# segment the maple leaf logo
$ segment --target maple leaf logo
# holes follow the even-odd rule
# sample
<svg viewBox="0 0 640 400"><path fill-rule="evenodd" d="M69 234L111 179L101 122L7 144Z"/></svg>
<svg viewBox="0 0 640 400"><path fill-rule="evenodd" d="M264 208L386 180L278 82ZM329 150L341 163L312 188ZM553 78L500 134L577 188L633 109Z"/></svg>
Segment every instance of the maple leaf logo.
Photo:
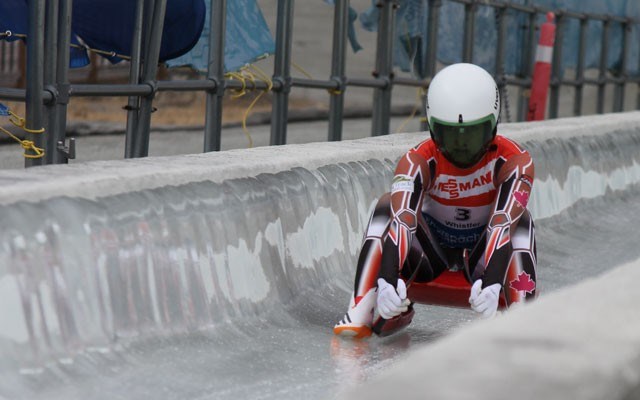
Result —
<svg viewBox="0 0 640 400"><path fill-rule="evenodd" d="M521 205L525 209L527 205L529 200L529 193L523 190L522 191L518 191L514 192L514 197L517 203Z"/></svg>
<svg viewBox="0 0 640 400"><path fill-rule="evenodd" d="M510 281L510 287L515 290L521 291L525 291L530 294L532 294L536 287L535 281L531 280L530 275L523 271L518 275L517 279Z"/></svg>

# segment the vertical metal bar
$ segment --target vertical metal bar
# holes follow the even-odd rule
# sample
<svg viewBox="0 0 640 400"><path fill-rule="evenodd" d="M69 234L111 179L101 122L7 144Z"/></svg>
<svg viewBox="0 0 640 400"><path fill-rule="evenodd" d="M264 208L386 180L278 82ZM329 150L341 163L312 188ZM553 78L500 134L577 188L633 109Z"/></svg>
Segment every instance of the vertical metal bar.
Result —
<svg viewBox="0 0 640 400"><path fill-rule="evenodd" d="M19 64L21 49L24 43L21 39L20 41L10 42L6 42L7 46L10 50L9 57L9 64L7 70L9 72L17 72Z"/></svg>
<svg viewBox="0 0 640 400"><path fill-rule="evenodd" d="M395 11L398 5L396 0L380 0L377 5L381 9L378 27L376 57L376 70L374 76L387 82L386 86L382 88L376 88L374 92L372 125L372 136L376 136L389 134L390 130L390 117L393 71L393 44L395 28Z"/></svg>
<svg viewBox="0 0 640 400"><path fill-rule="evenodd" d="M217 87L212 91L208 91L206 97L205 131L204 144L204 152L217 151L221 150L222 111L224 91L224 49L226 29L226 0L211 0L210 24L208 64L207 78L215 82Z"/></svg>
<svg viewBox="0 0 640 400"><path fill-rule="evenodd" d="M601 47L600 61L599 66L599 76L597 104L597 113L600 114L604 113L605 88L606 84L604 80L606 76L608 53L608 47L611 19L607 19L603 21L603 27Z"/></svg>
<svg viewBox="0 0 640 400"><path fill-rule="evenodd" d="M49 145L52 151L51 163L64 163L68 162L68 155L62 152L58 147L59 141L64 144L66 137L67 115L67 106L69 98L69 74L71 35L72 15L72 8L73 0L60 0L58 14L58 48L56 74L56 87L57 95L55 107L54 121L52 126L53 130L50 134L50 138Z"/></svg>
<svg viewBox="0 0 640 400"><path fill-rule="evenodd" d="M136 5L133 36L132 41L129 80L129 84L137 84L140 78L141 60L142 33L144 17L145 0L137 0ZM130 158L134 157L133 149L134 137L137 128L138 116L138 111L140 103L140 97L131 95L128 99L127 110L127 119L125 141L125 158Z"/></svg>
<svg viewBox="0 0 640 400"><path fill-rule="evenodd" d="M549 114L549 119L558 118L559 104L560 84L563 72L563 42L566 17L559 10L556 14L556 35L554 44L552 64L552 69L550 85Z"/></svg>
<svg viewBox="0 0 640 400"><path fill-rule="evenodd" d="M339 0L335 1L334 17L333 38L331 80L338 82L338 89L331 93L330 99L329 116L329 126L328 141L338 141L342 139L342 124L344 104L345 72L345 68L347 41L348 18L349 8L349 0Z"/></svg>
<svg viewBox="0 0 640 400"><path fill-rule="evenodd" d="M45 9L44 54L46 64L51 67L44 69L44 85L55 83L56 71L56 60L58 17L58 0L46 0Z"/></svg>
<svg viewBox="0 0 640 400"><path fill-rule="evenodd" d="M156 0L144 0L143 9L142 34L141 39L140 62L138 73L138 79L135 83L142 83L146 62L149 58L149 45L154 17L154 13L156 6ZM132 133L129 138L130 140L129 158L136 157L136 150L140 145L137 143L141 140L138 133L141 113L141 105L142 97L138 97L133 110L135 114L132 120ZM125 153L127 151L125 147Z"/></svg>
<svg viewBox="0 0 640 400"><path fill-rule="evenodd" d="M27 55L27 49L26 45L21 41L13 43L18 43L19 50L18 51L18 67L19 77L17 81L17 87L26 87L26 83Z"/></svg>
<svg viewBox="0 0 640 400"><path fill-rule="evenodd" d="M528 14L528 19L527 34L525 40L524 50L522 53L521 66L521 76L525 78L532 78L534 61L535 50L537 45L536 40L536 26L537 12L532 12ZM521 88L519 90L518 121L524 121L527 113L529 105L530 89Z"/></svg>
<svg viewBox="0 0 640 400"><path fill-rule="evenodd" d="M148 22L152 23L148 44L148 49L145 59L142 78L143 82L155 89L155 82L157 72L164 21L167 0L156 0L153 15L153 20ZM146 157L148 153L152 105L155 94L155 90L150 95L141 99L139 116L134 145L134 157Z"/></svg>
<svg viewBox="0 0 640 400"><path fill-rule="evenodd" d="M472 0L471 2L465 4L464 29L463 44L463 51L462 58L463 62L469 63L473 63L473 54L475 31L475 18L477 7L476 0Z"/></svg>
<svg viewBox="0 0 640 400"><path fill-rule="evenodd" d="M437 36L439 21L440 8L442 5L442 0L429 0L428 16L427 49L425 75L432 79L436 72L437 52ZM421 130L426 132L429 128L427 119L426 121L426 95L422 97L421 122Z"/></svg>
<svg viewBox="0 0 640 400"><path fill-rule="evenodd" d="M428 11L427 43L425 75L431 77L435 75L437 60L437 52L439 16L440 9L442 5L442 0L429 0Z"/></svg>
<svg viewBox="0 0 640 400"><path fill-rule="evenodd" d="M5 72L6 58L7 51L6 50L6 41L4 40L0 40L0 72Z"/></svg>
<svg viewBox="0 0 640 400"><path fill-rule="evenodd" d="M46 0L45 19L44 50L44 56L45 62L48 67L44 71L44 86L55 92L54 84L56 83L56 76L58 41L58 0ZM45 152L44 163L48 164L52 163L56 148L55 135L55 121L56 117L55 112L55 101L45 105L45 127L46 131L45 142Z"/></svg>
<svg viewBox="0 0 640 400"><path fill-rule="evenodd" d="M271 145L281 145L286 143L289 95L291 88L290 63L292 39L293 18L294 0L278 0L277 7L276 50L274 58L274 70L273 81L279 83L279 89L275 91L274 96L271 120L271 136L270 141Z"/></svg>
<svg viewBox="0 0 640 400"><path fill-rule="evenodd" d="M10 45L7 41L7 45L10 49L9 60L9 64L8 71L13 72L16 70L17 59L19 59L20 58L15 55L19 52L19 44L22 41L18 42L11 42L11 44Z"/></svg>
<svg viewBox="0 0 640 400"><path fill-rule="evenodd" d="M631 31L629 22L622 23L623 35L621 52L622 51L620 63L619 78L623 79L627 79L627 67L629 36ZM624 108L624 99L625 81L623 81L616 83L614 91L614 99L613 112L622 112Z"/></svg>
<svg viewBox="0 0 640 400"><path fill-rule="evenodd" d="M44 34L45 0L32 0L28 2L29 17L28 21L27 54L26 104L26 124L25 128L29 130L40 130L43 126L44 119L43 110L44 66ZM44 139L42 134L27 134L37 147L43 148ZM42 165L44 160L41 158L33 159L25 158L25 167Z"/></svg>
<svg viewBox="0 0 640 400"><path fill-rule="evenodd" d="M496 80L501 96L501 105L506 111L507 122L511 120L509 108L504 66L505 60L506 26L506 8L502 7L497 7L495 10L498 21L497 31L496 62L495 68Z"/></svg>
<svg viewBox="0 0 640 400"><path fill-rule="evenodd" d="M576 72L576 80L578 84L575 88L575 92L573 112L574 117L582 115L582 109L584 81L585 58L586 52L586 36L588 20L585 16L579 20L580 22L579 41L578 56Z"/></svg>
<svg viewBox="0 0 640 400"><path fill-rule="evenodd" d="M640 82L635 86L637 86L636 105L636 110L640 110ZM640 70L640 56L638 59L638 70ZM640 30L640 27L638 27L639 28Z"/></svg>

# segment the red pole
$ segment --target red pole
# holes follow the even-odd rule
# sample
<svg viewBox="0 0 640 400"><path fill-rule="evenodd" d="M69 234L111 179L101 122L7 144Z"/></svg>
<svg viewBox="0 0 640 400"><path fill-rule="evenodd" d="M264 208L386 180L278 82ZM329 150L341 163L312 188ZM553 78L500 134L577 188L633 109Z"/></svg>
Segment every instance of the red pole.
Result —
<svg viewBox="0 0 640 400"><path fill-rule="evenodd" d="M536 52L536 56L532 80L527 121L542 120L545 118L547 95L549 87L551 72L551 66L556 27L554 23L555 16L551 11L546 14L547 21L541 25L540 37Z"/></svg>

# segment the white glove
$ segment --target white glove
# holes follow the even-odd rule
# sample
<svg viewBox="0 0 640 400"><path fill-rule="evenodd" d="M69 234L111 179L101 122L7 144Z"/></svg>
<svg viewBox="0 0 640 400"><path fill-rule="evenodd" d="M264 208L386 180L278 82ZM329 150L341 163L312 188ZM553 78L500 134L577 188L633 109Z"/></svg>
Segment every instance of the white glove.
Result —
<svg viewBox="0 0 640 400"><path fill-rule="evenodd" d="M390 319L407 311L410 304L410 302L407 298L407 292L405 283L402 279L398 279L397 289L395 288L385 280L380 277L377 282L378 284L377 309L380 316L385 319Z"/></svg>
<svg viewBox="0 0 640 400"><path fill-rule="evenodd" d="M476 280L471 289L469 301L472 309L477 312L482 314L483 318L491 318L496 314L498 306L501 288L501 284L497 283L489 286L482 289L482 280Z"/></svg>

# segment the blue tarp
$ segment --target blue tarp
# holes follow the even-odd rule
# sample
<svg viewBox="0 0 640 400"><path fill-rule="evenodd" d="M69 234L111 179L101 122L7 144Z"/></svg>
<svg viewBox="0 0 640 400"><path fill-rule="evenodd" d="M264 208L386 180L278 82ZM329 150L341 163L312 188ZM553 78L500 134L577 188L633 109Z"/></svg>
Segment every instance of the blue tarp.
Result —
<svg viewBox="0 0 640 400"><path fill-rule="evenodd" d="M355 28L355 21L357 20L358 14L356 10L349 6L348 19L348 38L353 51L357 52L362 49L362 48L357 39ZM323 0L328 4L335 6L335 0Z"/></svg>
<svg viewBox="0 0 640 400"><path fill-rule="evenodd" d="M394 48L394 64L405 71L412 71L417 77L424 78L424 63L427 48L428 0L401 0L396 23L396 42ZM464 22L464 4L444 0L439 16L437 59L446 64L462 61ZM640 1L636 0L513 0L509 3L587 13L628 17L640 22ZM496 14L493 7L483 6L480 1L475 22L474 62L495 73L495 55L497 39L497 27ZM521 51L524 41L525 31L522 27L528 22L528 14L511 10L506 13L507 22L506 58L504 68L507 74L517 74L522 68ZM567 68L576 68L579 37L579 21L568 17L563 44L562 67ZM602 22L589 22L587 34L586 68L597 68L599 64L602 32ZM623 29L620 24L612 22L608 50L608 67L614 71L619 70L621 62ZM630 73L637 74L639 69L638 65L640 39L639 24L633 24L629 43L630 49L627 60L627 68ZM360 15L361 22L364 28L371 31L377 30L379 8L375 7L376 0L372 0L372 7ZM539 14L538 25L545 21L545 15Z"/></svg>
<svg viewBox="0 0 640 400"><path fill-rule="evenodd" d="M72 42L78 44L80 39L90 47L127 56L131 55L131 47L134 25L136 1L130 0L73 0ZM200 36L204 23L205 11L204 0L168 0L160 56L161 61L177 57L188 51L196 42ZM0 0L0 31L10 31L21 34L28 34L28 0ZM83 49L72 49L70 66L80 67L88 64L89 60ZM114 62L120 61L119 57L108 57Z"/></svg>
<svg viewBox="0 0 640 400"><path fill-rule="evenodd" d="M275 45L271 34L259 7L255 0L235 0L227 2L224 66L225 71L235 71L259 58L275 53ZM205 25L198 42L191 51L179 58L166 62L170 66L189 65L198 70L207 71L209 44L210 22L208 16ZM206 0L207 16L211 4L211 0Z"/></svg>

